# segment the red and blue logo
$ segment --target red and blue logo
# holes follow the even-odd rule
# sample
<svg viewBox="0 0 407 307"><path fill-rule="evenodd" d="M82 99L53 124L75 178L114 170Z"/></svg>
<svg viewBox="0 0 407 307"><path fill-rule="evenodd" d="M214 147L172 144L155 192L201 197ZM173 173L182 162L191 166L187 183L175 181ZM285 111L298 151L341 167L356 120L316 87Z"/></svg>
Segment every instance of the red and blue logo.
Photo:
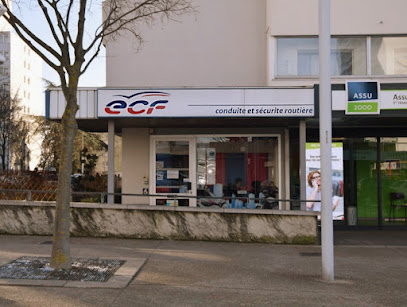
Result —
<svg viewBox="0 0 407 307"><path fill-rule="evenodd" d="M123 99L119 99L109 102L106 106L104 111L108 114L115 115L122 114L122 112L126 113L130 115L136 115L145 114L149 115L153 113L154 110L162 110L166 108L166 104L169 102L168 98L171 94L159 91L147 91L145 92L140 92L129 96L121 95L115 95Z"/></svg>

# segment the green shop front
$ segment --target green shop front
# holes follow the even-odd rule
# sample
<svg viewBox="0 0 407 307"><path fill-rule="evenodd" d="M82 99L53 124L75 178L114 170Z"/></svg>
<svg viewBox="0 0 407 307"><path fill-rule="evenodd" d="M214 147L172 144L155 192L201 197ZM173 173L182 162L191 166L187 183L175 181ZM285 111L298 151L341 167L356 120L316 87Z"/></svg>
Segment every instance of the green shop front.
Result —
<svg viewBox="0 0 407 307"><path fill-rule="evenodd" d="M407 199L407 84L394 84L386 83L378 84L377 108L365 107L368 103L363 104L363 95L360 104L361 112L348 112L349 105L354 104L347 89L347 84L337 84L332 86L332 101L333 117L332 128L333 142L343 143L343 192L345 215L342 221L335 221L336 225L387 227L407 227L406 205ZM307 142L319 142L318 120L310 118L307 122ZM297 197L299 188L295 185L301 180L295 175L291 177L292 190L292 197ZM297 155L295 142L298 138L296 130L292 130L292 156ZM295 159L291 159L293 170L297 167ZM315 87L315 98L318 103L318 87ZM370 114L366 109L373 110ZM365 95L366 101L370 100Z"/></svg>

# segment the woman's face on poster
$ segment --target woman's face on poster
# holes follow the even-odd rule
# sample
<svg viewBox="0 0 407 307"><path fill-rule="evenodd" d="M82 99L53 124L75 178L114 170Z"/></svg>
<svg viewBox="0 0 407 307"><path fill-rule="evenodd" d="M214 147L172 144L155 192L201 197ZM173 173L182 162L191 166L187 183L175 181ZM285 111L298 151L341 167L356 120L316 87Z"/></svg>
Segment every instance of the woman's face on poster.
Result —
<svg viewBox="0 0 407 307"><path fill-rule="evenodd" d="M321 184L321 176L319 172L317 172L313 174L312 179L313 183L315 182L319 187Z"/></svg>

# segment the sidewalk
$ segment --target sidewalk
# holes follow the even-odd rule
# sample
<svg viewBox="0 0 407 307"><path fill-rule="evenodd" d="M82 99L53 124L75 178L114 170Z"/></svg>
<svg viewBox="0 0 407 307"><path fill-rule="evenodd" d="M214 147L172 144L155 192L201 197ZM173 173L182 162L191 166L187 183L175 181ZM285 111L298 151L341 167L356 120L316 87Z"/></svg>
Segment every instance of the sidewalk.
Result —
<svg viewBox="0 0 407 307"><path fill-rule="evenodd" d="M100 287L87 289L87 285L62 286L50 280L45 286L23 286L15 285L9 280L0 285L0 306L177 306L210 305L245 306L328 306L401 306L406 304L407 296L407 238L407 231L392 232L377 234L366 233L364 237L358 232L341 231L336 233L335 260L335 282L325 282L321 280L321 246L299 246L210 242L133 240L115 239L71 238L71 257L79 258L86 257L130 260L137 264L137 272L123 287L106 287L101 283ZM23 256L50 256L51 244L45 244L51 237L1 235L0 240L0 264L4 264Z"/></svg>
<svg viewBox="0 0 407 307"><path fill-rule="evenodd" d="M407 246L407 230L398 230L386 229L382 230L372 229L360 229L356 230L334 230L334 245L367 245L371 246L375 245L380 246L380 245L391 246Z"/></svg>

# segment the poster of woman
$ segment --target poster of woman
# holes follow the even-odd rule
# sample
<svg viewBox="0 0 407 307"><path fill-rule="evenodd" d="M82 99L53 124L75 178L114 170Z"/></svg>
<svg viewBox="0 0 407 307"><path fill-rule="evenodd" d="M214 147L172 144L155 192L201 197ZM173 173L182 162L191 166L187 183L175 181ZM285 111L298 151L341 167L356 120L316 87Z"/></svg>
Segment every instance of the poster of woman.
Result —
<svg viewBox="0 0 407 307"><path fill-rule="evenodd" d="M306 146L306 192L306 209L309 211L321 211L321 185L322 187L320 168L320 143L307 143ZM344 203L343 199L344 194L343 183L343 143L332 143L332 200L333 220L344 220Z"/></svg>

